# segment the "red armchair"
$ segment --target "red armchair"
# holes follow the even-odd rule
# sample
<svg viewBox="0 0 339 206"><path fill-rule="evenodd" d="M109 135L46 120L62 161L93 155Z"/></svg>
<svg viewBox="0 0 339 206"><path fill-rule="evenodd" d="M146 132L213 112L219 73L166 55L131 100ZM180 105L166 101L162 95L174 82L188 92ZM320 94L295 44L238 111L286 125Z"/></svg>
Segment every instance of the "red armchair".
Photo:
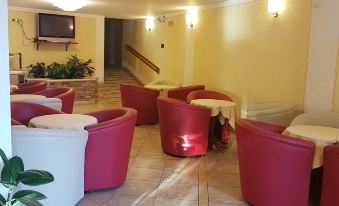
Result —
<svg viewBox="0 0 339 206"><path fill-rule="evenodd" d="M129 107L134 109L137 110L138 114L136 125L148 124L154 124L158 122L157 99L159 95L159 91L157 90L141 87L142 86L124 84L120 84L121 100L123 108L124 107Z"/></svg>
<svg viewBox="0 0 339 206"><path fill-rule="evenodd" d="M57 98L61 99L62 103L62 106L61 111L71 114L73 111L74 101L75 97L75 93L73 88L65 87L61 88L59 88L49 89L34 93L34 94L38 95L42 95L48 98Z"/></svg>
<svg viewBox="0 0 339 206"><path fill-rule="evenodd" d="M195 99L216 99L220 100L233 101L230 97L222 93L214 91L204 90L197 90L199 91L194 91L188 94L187 99L187 101L188 103Z"/></svg>
<svg viewBox="0 0 339 206"><path fill-rule="evenodd" d="M21 124L28 126L29 121L34 117L39 116L53 114L62 114L63 112L47 107L43 105L25 102L11 102L11 115L12 119L13 119Z"/></svg>
<svg viewBox="0 0 339 206"><path fill-rule="evenodd" d="M23 125L21 123L17 121L12 118L11 119L11 124L12 126L17 125Z"/></svg>
<svg viewBox="0 0 339 206"><path fill-rule="evenodd" d="M267 206L307 206L313 158L315 145L310 142L286 136L272 132L277 127L272 125L272 129L269 128L269 124L264 124L262 129L259 123L254 125L252 121L241 119L236 122L236 135L240 174L241 190L246 201L252 205Z"/></svg>
<svg viewBox="0 0 339 206"><path fill-rule="evenodd" d="M187 95L192 92L195 91L200 90L204 90L205 88L205 86L203 85L194 85L192 86L182 87L168 90L168 97L171 98L178 99L183 101L187 101Z"/></svg>
<svg viewBox="0 0 339 206"><path fill-rule="evenodd" d="M209 132L210 110L204 107L186 104L184 101L167 98L158 98L158 104L160 128L161 140L161 144L163 151L169 154L177 156L192 156L203 155L208 152L208 136Z"/></svg>
<svg viewBox="0 0 339 206"><path fill-rule="evenodd" d="M89 133L85 154L85 191L108 189L118 186L124 183L126 178L130 153L135 125L137 117L137 113L136 110L129 108L119 108L117 109L112 109L95 112L87 114L98 118L98 124L90 125L85 128Z"/></svg>
<svg viewBox="0 0 339 206"><path fill-rule="evenodd" d="M323 155L324 160L323 173L322 185L321 200L321 206L338 206L339 204L339 193L338 195L339 189L339 146L337 145L330 145L325 147L324 152L324 157Z"/></svg>
<svg viewBox="0 0 339 206"><path fill-rule="evenodd" d="M33 81L25 83L17 84L18 87L19 88L14 91L15 94L30 94L44 90L48 89L47 88L47 82L45 81Z"/></svg>

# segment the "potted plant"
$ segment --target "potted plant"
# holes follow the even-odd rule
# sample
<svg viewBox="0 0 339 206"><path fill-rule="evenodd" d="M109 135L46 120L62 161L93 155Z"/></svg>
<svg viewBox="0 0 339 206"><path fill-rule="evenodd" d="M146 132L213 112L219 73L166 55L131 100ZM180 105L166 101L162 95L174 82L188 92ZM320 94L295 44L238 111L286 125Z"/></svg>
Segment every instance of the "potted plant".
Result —
<svg viewBox="0 0 339 206"><path fill-rule="evenodd" d="M29 75L34 77L35 78L43 78L45 77L46 67L44 62L37 62L36 64L32 64L26 67L29 68L30 68L29 73Z"/></svg>
<svg viewBox="0 0 339 206"><path fill-rule="evenodd" d="M66 78L73 79L79 79L83 78L87 76L92 76L92 75L94 72L94 67L90 66L90 65L92 62L92 60L90 59L86 61L80 59L75 55L71 55L71 56L68 60L65 66L65 72Z"/></svg>
<svg viewBox="0 0 339 206"><path fill-rule="evenodd" d="M20 205L33 206L42 206L42 204L38 201L46 198L46 196L39 192L32 190L23 190L14 192L16 188L20 183L31 186L36 186L46 184L54 181L53 175L46 171L40 170L24 170L24 166L23 162L21 158L17 156L8 159L2 149L0 149L0 155L3 162L4 166L1 172L0 182L4 187L8 189L7 198L0 194L0 206L16 206Z"/></svg>
<svg viewBox="0 0 339 206"><path fill-rule="evenodd" d="M64 79L66 75L65 74L65 69L64 65L54 62L55 63L51 63L53 64L47 66L47 71L46 69L47 76L48 78L55 79Z"/></svg>

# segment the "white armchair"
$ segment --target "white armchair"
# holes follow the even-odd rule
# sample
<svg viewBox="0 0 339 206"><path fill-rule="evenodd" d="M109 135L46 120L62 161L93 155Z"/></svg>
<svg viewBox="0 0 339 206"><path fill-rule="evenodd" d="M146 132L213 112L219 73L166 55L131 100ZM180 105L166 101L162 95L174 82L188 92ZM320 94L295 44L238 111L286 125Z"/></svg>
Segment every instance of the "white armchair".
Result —
<svg viewBox="0 0 339 206"><path fill-rule="evenodd" d="M337 128L339 128L339 113L333 112L306 112L308 113L301 114L294 118L291 124L292 126L301 125L306 125L323 126Z"/></svg>
<svg viewBox="0 0 339 206"><path fill-rule="evenodd" d="M13 156L14 155L20 156L23 160L25 166L25 170L30 169L37 169L49 171L50 173L54 175L55 180L51 183L35 187L20 185L21 189L32 189L40 192L46 195L48 198L40 202L47 206L74 206L84 195L84 166L85 148L88 136L87 131L74 131L58 130L16 127L12 127Z"/></svg>

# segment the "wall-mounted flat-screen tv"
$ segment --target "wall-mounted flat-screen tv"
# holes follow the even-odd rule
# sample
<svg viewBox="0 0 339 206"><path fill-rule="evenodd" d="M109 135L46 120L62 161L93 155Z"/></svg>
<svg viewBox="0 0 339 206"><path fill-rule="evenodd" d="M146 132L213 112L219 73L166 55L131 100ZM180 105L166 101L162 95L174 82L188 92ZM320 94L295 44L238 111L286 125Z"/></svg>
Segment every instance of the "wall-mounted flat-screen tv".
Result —
<svg viewBox="0 0 339 206"><path fill-rule="evenodd" d="M75 39L75 17L73 16L61 15L50 14L40 13L38 15L38 38L41 40L51 40L56 41L61 40L59 41L71 40Z"/></svg>

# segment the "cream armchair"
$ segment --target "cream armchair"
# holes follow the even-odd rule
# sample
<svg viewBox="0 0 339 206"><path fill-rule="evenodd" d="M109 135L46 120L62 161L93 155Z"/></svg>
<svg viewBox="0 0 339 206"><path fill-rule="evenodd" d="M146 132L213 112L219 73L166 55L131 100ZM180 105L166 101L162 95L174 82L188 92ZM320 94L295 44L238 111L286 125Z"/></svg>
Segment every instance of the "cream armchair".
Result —
<svg viewBox="0 0 339 206"><path fill-rule="evenodd" d="M41 186L33 187L22 185L20 189L34 189L46 195L48 198L40 202L45 205L52 206L74 206L84 195L84 166L85 148L88 136L87 131L71 131L44 129L17 127L12 127L13 155L17 155L22 158L26 169L39 169L48 171L54 175L55 180L51 183Z"/></svg>

